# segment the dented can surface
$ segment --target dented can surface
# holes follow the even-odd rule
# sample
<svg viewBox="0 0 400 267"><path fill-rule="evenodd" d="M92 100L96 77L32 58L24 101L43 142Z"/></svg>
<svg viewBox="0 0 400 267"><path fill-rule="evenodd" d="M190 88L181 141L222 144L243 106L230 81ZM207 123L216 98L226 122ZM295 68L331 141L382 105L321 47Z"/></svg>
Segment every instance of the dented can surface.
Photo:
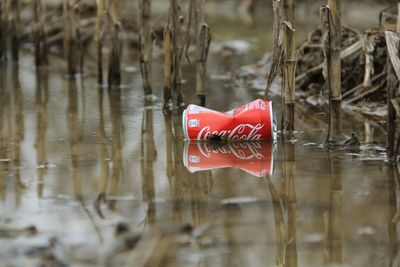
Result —
<svg viewBox="0 0 400 267"><path fill-rule="evenodd" d="M207 140L215 138L232 141L267 140L273 140L276 133L276 129L274 120L272 102L260 99L258 99L249 103L224 113L216 111L195 105L190 105L184 110L182 118L184 137L187 140Z"/></svg>
<svg viewBox="0 0 400 267"><path fill-rule="evenodd" d="M209 142L191 142L187 141L185 143L183 155L183 162L186 168L191 172L209 170L232 167L233 168L238 168L257 177L261 177L273 174L273 165L274 143L267 141L241 142L221 142L217 143Z"/></svg>

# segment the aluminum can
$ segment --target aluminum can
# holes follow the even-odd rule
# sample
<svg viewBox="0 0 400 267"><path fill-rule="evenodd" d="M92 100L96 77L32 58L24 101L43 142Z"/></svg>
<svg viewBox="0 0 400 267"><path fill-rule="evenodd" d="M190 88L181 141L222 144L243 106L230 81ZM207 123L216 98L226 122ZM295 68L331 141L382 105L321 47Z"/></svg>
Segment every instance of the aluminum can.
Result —
<svg viewBox="0 0 400 267"><path fill-rule="evenodd" d="M249 103L224 113L199 106L191 104L183 111L182 119L184 138L187 140L202 140L217 139L233 141L268 140L272 140L275 138L276 128L274 120L272 102L260 99L258 99Z"/></svg>
<svg viewBox="0 0 400 267"><path fill-rule="evenodd" d="M238 168L257 177L261 177L272 174L274 165L273 158L275 146L273 142L264 141L244 142L220 142L216 143L212 142L192 142L186 141L184 146L183 155L183 162L186 168L191 172L224 168Z"/></svg>

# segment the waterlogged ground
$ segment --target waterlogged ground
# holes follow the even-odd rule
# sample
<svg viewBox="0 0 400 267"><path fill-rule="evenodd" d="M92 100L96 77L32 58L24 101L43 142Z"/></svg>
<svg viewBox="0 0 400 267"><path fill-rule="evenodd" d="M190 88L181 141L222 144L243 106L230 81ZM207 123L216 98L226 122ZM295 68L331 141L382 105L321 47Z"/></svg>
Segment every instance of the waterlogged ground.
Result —
<svg viewBox="0 0 400 267"><path fill-rule="evenodd" d="M348 136L355 131L362 143L360 149L328 151L320 146L325 136L327 117L324 110L316 110L299 105L296 111L296 141L283 144L281 135L276 143L262 142L247 144L191 144L183 142L180 111L165 117L162 112L162 59L158 57L153 65L154 96L144 100L135 55L128 52L122 89L98 89L90 69L86 76L71 80L64 76L64 61L53 56L51 68L35 71L29 54L24 55L18 66L10 64L0 70L0 266L391 266L398 263L398 168L385 163L383 145L385 134L379 123L346 116L345 131ZM208 71L208 107L226 111L261 96L262 92L249 85L255 84L238 75L239 67L258 60L260 43L250 41L252 49L232 54L232 49L219 50L217 46L211 56ZM183 88L187 102L195 101L193 68L188 65L184 68L185 81ZM222 34L235 39L247 31L246 26L235 24ZM255 18L256 27L262 32L264 20ZM279 97L274 97L278 119L280 115ZM229 25L229 17L218 22Z"/></svg>

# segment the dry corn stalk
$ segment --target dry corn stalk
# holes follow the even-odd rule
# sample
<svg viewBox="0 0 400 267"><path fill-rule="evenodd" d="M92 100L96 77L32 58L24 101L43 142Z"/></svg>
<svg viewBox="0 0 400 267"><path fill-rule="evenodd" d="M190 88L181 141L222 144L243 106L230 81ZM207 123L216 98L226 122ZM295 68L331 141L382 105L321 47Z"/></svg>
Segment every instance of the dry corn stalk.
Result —
<svg viewBox="0 0 400 267"><path fill-rule="evenodd" d="M326 141L336 143L342 139L342 122L341 105L342 101L341 88L341 0L328 0L328 5L321 8L321 15L326 32L325 33L325 41L324 50L325 58L324 75L326 82L326 86L329 92L329 98L330 114L328 135Z"/></svg>
<svg viewBox="0 0 400 267"><path fill-rule="evenodd" d="M206 64L208 55L209 47L211 40L211 35L209 27L204 20L204 8L205 0L196 0L194 7L195 34L196 38L196 94L199 100L199 105L205 106L206 96L205 86L204 86L206 75Z"/></svg>
<svg viewBox="0 0 400 267"><path fill-rule="evenodd" d="M138 21L139 35L140 62L140 68L142 76L144 92L147 95L152 93L151 82L151 65L152 45L151 22L151 0L139 0L139 17Z"/></svg>
<svg viewBox="0 0 400 267"><path fill-rule="evenodd" d="M184 41L182 37L184 34L182 30L182 24L183 20L180 14L181 13L180 2L179 0L170 0L170 4L169 11L167 16L167 20L164 32L164 48L165 52L164 73L164 109L169 101L173 96L177 97L178 106L182 100L180 89L181 79L181 62L183 51L183 43Z"/></svg>
<svg viewBox="0 0 400 267"><path fill-rule="evenodd" d="M34 17L35 23L39 24L39 30L34 32L34 36L35 56L35 62L36 66L47 65L48 63L48 52L47 37L46 24L45 26L46 14L45 6L41 0L33 0L34 13Z"/></svg>
<svg viewBox="0 0 400 267"><path fill-rule="evenodd" d="M284 63L283 69L284 89L285 94L284 98L285 106L285 129L288 131L294 131L294 124L295 102L295 82L296 60L296 55L294 22L294 18L295 0L283 0L284 17L284 21L285 27L284 26L285 38Z"/></svg>
<svg viewBox="0 0 400 267"><path fill-rule="evenodd" d="M110 5L109 12L111 23L110 36L111 34L111 51L109 56L108 75L108 83L109 87L112 86L119 86L121 82L121 69L122 47L122 25L119 20L118 9L118 1L113 1Z"/></svg>
<svg viewBox="0 0 400 267"><path fill-rule="evenodd" d="M18 0L11 0L10 5L11 14L10 15L10 22L11 44L11 51L12 59L16 62L19 58L19 49L20 43L19 45L20 33L20 1Z"/></svg>
<svg viewBox="0 0 400 267"><path fill-rule="evenodd" d="M6 60L7 56L7 45L8 25L8 13L9 9L7 0L3 0L0 4L0 59L1 61Z"/></svg>

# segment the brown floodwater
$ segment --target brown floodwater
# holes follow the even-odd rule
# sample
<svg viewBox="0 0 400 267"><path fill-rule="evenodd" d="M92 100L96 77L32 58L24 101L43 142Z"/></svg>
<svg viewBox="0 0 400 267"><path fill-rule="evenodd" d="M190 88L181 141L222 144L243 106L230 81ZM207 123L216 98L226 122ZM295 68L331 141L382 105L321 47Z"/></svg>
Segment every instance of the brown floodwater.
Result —
<svg viewBox="0 0 400 267"><path fill-rule="evenodd" d="M51 67L35 70L32 55L24 54L18 65L9 64L0 68L0 266L91 266L124 265L127 260L129 266L394 266L399 262L397 224L399 219L398 200L399 173L397 167L386 163L384 149L385 131L379 122L352 115L345 116L345 133L349 136L355 131L362 143L360 149L329 151L321 147L326 133L327 111L299 104L297 109L295 141L283 143L281 134L276 143L262 142L246 144L190 144L183 141L180 111L165 116L162 111L162 57L155 57L153 65L153 96L144 99L136 53L126 50L122 87L118 89L98 89L92 68L85 75L71 79L65 76L65 62L57 57L51 57ZM255 16L251 30L232 15L209 18L217 40L243 40L235 54L231 48L221 51L217 44L209 58L207 107L224 111L259 97L263 93L239 75L240 67L258 61L263 50L270 49L271 17ZM134 234L146 233L135 248L140 253L118 252L122 242L114 234L116 225L122 222L129 226ZM183 73L185 82L182 86L186 102L195 102L193 67L186 63ZM319 18L315 14L309 19L300 13L300 33L311 29ZM377 20L372 16L364 20L363 28L377 24ZM38 233L32 235L21 229L34 225ZM273 99L279 119L280 107L279 97ZM184 224L191 234L170 230L180 229ZM368 12L377 16L378 8L372 5ZM147 257L155 259L147 265L139 260ZM163 235L157 239L151 234L160 230ZM145 240L158 242L158 247L147 244ZM207 161L202 166L194 165L200 159ZM249 50L238 51L249 45ZM306 7L299 7L304 14Z"/></svg>

